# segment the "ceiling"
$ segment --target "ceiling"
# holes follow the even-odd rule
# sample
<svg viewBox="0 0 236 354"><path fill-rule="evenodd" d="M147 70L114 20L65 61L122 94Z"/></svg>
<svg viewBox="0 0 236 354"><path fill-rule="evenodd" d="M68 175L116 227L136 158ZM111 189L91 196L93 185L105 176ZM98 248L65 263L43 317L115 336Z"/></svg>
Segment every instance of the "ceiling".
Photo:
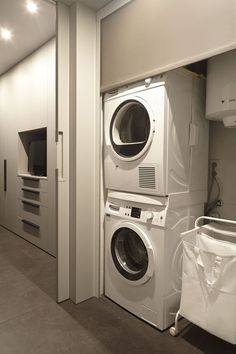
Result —
<svg viewBox="0 0 236 354"><path fill-rule="evenodd" d="M112 1L110 0L80 0L78 1L84 4L92 9L96 10L96 11L100 9L110 2ZM69 5L70 5L76 1L74 0L60 0L63 2Z"/></svg>
<svg viewBox="0 0 236 354"><path fill-rule="evenodd" d="M31 14L25 10L26 0L0 0L0 28L5 27L12 31L14 37L9 41L5 41L0 38L0 75L2 74L35 50L55 35L56 21L56 8L53 1L47 0L35 0L38 4L39 10L37 14ZM108 4L112 0L80 0L80 2L93 9L96 11ZM70 5L76 1L74 0L59 0L69 5Z"/></svg>
<svg viewBox="0 0 236 354"><path fill-rule="evenodd" d="M6 27L13 32L13 38L9 41L5 41L0 38L0 75L39 47L55 35L56 17L56 9L54 4L44 0L37 0L39 8L38 14L31 14L27 12L25 6L26 0L0 0L0 27Z"/></svg>

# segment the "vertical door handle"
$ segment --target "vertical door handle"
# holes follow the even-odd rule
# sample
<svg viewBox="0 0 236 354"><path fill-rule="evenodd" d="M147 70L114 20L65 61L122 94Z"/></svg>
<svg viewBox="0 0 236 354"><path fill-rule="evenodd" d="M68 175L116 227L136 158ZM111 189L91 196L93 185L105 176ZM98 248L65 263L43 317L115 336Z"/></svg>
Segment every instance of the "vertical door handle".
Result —
<svg viewBox="0 0 236 354"><path fill-rule="evenodd" d="M4 160L4 191L7 191L7 160Z"/></svg>
<svg viewBox="0 0 236 354"><path fill-rule="evenodd" d="M64 175L64 155L63 157L64 144L63 137L64 139L63 132L61 131L59 131L58 134L57 152L57 159L58 177L59 179L63 179Z"/></svg>

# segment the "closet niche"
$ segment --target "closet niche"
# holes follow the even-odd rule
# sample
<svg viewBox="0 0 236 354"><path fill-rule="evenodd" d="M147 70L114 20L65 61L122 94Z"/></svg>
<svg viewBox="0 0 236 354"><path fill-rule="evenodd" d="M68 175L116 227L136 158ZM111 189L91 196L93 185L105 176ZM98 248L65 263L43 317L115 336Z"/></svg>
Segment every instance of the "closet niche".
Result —
<svg viewBox="0 0 236 354"><path fill-rule="evenodd" d="M235 187L236 175L236 162L235 158L236 154L236 131L235 127L236 117L236 99L235 95L236 81L236 49L190 65L187 68L206 77L206 118L210 119L209 140L208 200L205 210L206 215L227 219L236 220L236 191Z"/></svg>
<svg viewBox="0 0 236 354"><path fill-rule="evenodd" d="M47 175L47 127L28 131L18 132L19 137L18 142L18 175L26 175L33 176L46 177Z"/></svg>

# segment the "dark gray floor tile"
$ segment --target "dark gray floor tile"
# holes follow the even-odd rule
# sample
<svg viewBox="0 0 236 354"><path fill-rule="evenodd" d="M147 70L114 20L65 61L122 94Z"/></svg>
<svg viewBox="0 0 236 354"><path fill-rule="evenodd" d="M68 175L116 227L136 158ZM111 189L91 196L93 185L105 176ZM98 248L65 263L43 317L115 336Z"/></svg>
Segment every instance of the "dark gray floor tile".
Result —
<svg viewBox="0 0 236 354"><path fill-rule="evenodd" d="M198 327L193 325L194 324L189 324L180 336L186 341L192 345L192 347L198 349L199 353L210 354L235 354L236 352L236 346L230 344L212 335Z"/></svg>
<svg viewBox="0 0 236 354"><path fill-rule="evenodd" d="M2 228L0 228L0 269L6 268L14 273L19 273L23 275L49 296L56 301L56 259L23 239L16 235ZM0 278L0 284L1 282L1 277Z"/></svg>
<svg viewBox="0 0 236 354"><path fill-rule="evenodd" d="M4 301L1 297L0 308L0 323L16 317L21 315L25 313L46 305L52 300L48 297L40 290L38 288L32 287L31 289L27 289L27 291L19 293L15 292L16 293L8 293L8 298L7 296Z"/></svg>
<svg viewBox="0 0 236 354"><path fill-rule="evenodd" d="M76 306L71 302L66 302L61 305L68 313L76 319L79 324L84 326L89 331L93 337L96 337L108 353L121 354L125 353L144 354L170 354L174 353L191 354L196 354L201 352L194 351L194 347L184 339L171 337L168 331L162 332L151 326L127 312L107 299L102 297L101 299L91 299L83 303Z"/></svg>
<svg viewBox="0 0 236 354"><path fill-rule="evenodd" d="M31 311L21 316L6 322L0 325L0 333L1 353L8 354L23 354L27 353L42 354L61 354L92 353L106 353L106 348L102 347L96 337L93 337L87 329L80 325L66 312L56 304L50 304Z"/></svg>
<svg viewBox="0 0 236 354"><path fill-rule="evenodd" d="M21 238L0 227L0 354L128 354L236 354L236 347L225 342L192 325L186 327L186 321L181 319L180 326L185 327L178 337L172 338L167 330L162 333L129 313L111 301L103 297L99 299L93 298L78 305L73 304L70 300L60 305L56 304L56 260L52 257Z"/></svg>

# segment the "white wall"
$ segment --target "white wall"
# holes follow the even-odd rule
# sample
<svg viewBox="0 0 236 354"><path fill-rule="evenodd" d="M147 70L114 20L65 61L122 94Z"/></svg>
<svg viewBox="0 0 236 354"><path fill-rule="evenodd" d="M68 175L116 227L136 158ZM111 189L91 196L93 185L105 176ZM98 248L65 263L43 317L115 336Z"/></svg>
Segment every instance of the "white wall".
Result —
<svg viewBox="0 0 236 354"><path fill-rule="evenodd" d="M106 17L102 22L102 44L101 67L101 85L103 91L164 72L194 62L198 61L234 48L236 47L235 24L236 7L235 0L199 0L195 1L183 0L135 0Z"/></svg>
<svg viewBox="0 0 236 354"><path fill-rule="evenodd" d="M223 206L216 209L220 214L221 218L226 218L236 220L236 129L225 128L221 122L210 122L210 134L209 159L215 159L219 160L219 165L218 174L220 182L221 189L221 193L220 197L223 201Z"/></svg>

